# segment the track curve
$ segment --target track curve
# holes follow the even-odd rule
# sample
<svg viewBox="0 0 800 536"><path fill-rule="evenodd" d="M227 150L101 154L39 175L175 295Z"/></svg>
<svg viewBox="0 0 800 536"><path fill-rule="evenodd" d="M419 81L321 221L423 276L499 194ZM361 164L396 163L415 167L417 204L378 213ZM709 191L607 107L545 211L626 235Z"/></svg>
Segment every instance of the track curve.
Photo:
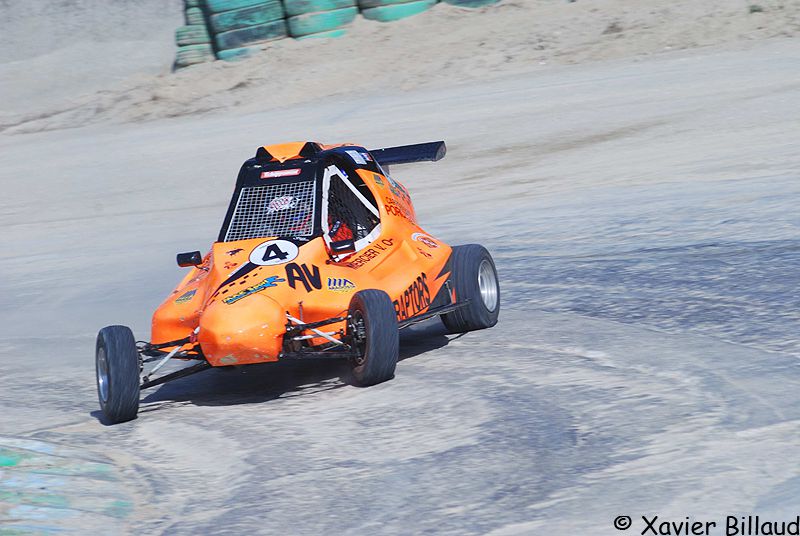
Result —
<svg viewBox="0 0 800 536"><path fill-rule="evenodd" d="M92 499L89 481L72 480L64 503L32 506L29 494L4 495L0 528L55 527L74 532L103 530L109 521L134 533L451 534L614 534L613 519L651 513L667 517L745 515L788 516L800 489L796 439L800 427L798 277L798 143L795 135L797 43L778 41L735 52L709 50L548 71L440 91L336 99L319 104L246 116L202 117L152 123L0 137L0 176L8 191L2 206L0 349L0 434L80 450L113 468L104 485L131 507L87 514L79 497ZM446 336L438 322L428 322L405 334L395 380L365 390L343 384L340 368L301 364L208 371L144 393L138 420L108 428L98 422L91 361L95 331L108 323L130 324L141 339L147 336L149 313L181 274L172 266L174 252L204 247L214 235L238 164L260 143L292 138L331 141L344 137L377 146L445 138L451 150L443 162L392 170L412 190L420 219L431 233L451 243L480 242L493 252L503 287L503 307L497 328L458 337ZM14 482L33 482L33 471L18 463ZM2 469L0 485L8 486L10 469Z"/></svg>

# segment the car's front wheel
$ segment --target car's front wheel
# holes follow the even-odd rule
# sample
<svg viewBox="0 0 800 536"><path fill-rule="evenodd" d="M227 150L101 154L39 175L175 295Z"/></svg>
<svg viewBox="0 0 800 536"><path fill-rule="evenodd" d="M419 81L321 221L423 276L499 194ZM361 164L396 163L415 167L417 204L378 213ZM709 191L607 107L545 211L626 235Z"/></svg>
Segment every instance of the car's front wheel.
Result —
<svg viewBox="0 0 800 536"><path fill-rule="evenodd" d="M96 375L98 396L101 409L108 420L113 424L129 421L136 418L139 406L140 386L140 369L139 356L132 331L127 326L110 326L102 328L98 334L96 346Z"/></svg>
<svg viewBox="0 0 800 536"><path fill-rule="evenodd" d="M369 386L393 379L399 353L399 330L394 307L388 294L380 290L370 289L356 292L352 297L349 307L348 338L357 356L351 360L354 383L360 386Z"/></svg>

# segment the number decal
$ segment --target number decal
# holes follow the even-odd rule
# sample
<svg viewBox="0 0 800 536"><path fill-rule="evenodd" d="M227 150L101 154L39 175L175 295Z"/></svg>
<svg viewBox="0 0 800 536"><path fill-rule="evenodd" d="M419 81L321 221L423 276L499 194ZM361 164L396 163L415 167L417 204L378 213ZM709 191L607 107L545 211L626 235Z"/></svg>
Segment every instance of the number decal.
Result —
<svg viewBox="0 0 800 536"><path fill-rule="evenodd" d="M267 263L269 263L274 260L283 261L289 256L289 254L280 249L278 245L272 244L267 247L262 260Z"/></svg>
<svg viewBox="0 0 800 536"><path fill-rule="evenodd" d="M286 240L271 240L261 244L252 250L249 259L251 263L262 266L270 266L284 264L295 259L299 252L298 247L293 243Z"/></svg>

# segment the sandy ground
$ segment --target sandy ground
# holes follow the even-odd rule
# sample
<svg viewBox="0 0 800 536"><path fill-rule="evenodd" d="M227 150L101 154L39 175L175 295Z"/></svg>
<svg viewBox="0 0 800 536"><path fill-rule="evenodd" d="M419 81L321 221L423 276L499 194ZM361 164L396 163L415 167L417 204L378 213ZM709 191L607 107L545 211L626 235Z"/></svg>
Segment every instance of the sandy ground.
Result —
<svg viewBox="0 0 800 536"><path fill-rule="evenodd" d="M90 102L97 93L122 84L129 84L138 79L150 79L156 75L169 73L175 53L174 32L183 23L182 0L26 0L0 0L0 124L7 118L33 118L75 105L75 101L85 94Z"/></svg>
<svg viewBox="0 0 800 536"><path fill-rule="evenodd" d="M783 0L704 0L577 0L507 0L495 6L476 10L439 4L424 14L388 25L358 18L345 38L326 41L285 39L268 45L258 57L236 64L216 62L187 69L175 75L167 73L172 57L172 31L180 19L179 2L128 2L114 10L95 0L73 0L62 2L54 16L44 17L21 0L4 0L17 8L0 26L0 49L13 50L4 57L15 59L24 53L26 61L0 62L0 75L5 87L0 112L0 131L28 132L96 123L152 119L213 111L229 114L274 109L336 95L359 97L382 90L390 96L417 88L446 88L456 83L472 83L513 74L547 69L551 64L568 64L627 57L639 57L682 49L718 45L746 46L749 41L773 37L793 37L800 33L800 3ZM50 48L32 45L30 28L55 19L61 22L55 29L47 25ZM763 10L751 13L750 5L757 5ZM115 84L127 72L131 77Z"/></svg>
<svg viewBox="0 0 800 536"><path fill-rule="evenodd" d="M641 514L681 521L687 516L724 524L725 516L755 514L767 519L794 519L800 487L797 436L800 431L798 218L800 145L797 140L800 46L794 38L742 41L744 26L702 49L623 57L515 70L409 87L389 93L369 89L277 108L247 101L229 112L177 117L122 124L124 109L86 116L90 126L54 131L59 122L15 127L0 134L0 297L0 533L149 534L371 534L612 535L615 516L632 515L636 534L645 528ZM238 166L258 145L287 139L352 140L373 147L445 138L451 148L444 161L392 169L411 190L423 227L450 243L483 242L496 257L503 288L501 321L495 329L453 338L434 320L405 335L396 379L371 389L346 386L339 366L288 365L207 372L143 393L141 417L121 426L103 426L97 410L93 365L94 336L102 325L125 323L146 338L152 311L183 273L174 264L174 252L206 248L217 232ZM253 72L244 65L200 67L178 77L188 82L205 72ZM555 12L592 5L581 1L574 4L546 3ZM499 12L527 9L510 3Z"/></svg>

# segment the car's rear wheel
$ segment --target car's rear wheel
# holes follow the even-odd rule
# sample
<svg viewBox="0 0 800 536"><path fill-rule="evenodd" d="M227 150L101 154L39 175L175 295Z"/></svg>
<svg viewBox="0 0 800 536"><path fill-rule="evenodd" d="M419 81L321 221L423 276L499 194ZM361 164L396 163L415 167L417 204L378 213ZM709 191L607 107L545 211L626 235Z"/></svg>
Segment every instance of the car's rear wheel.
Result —
<svg viewBox="0 0 800 536"><path fill-rule="evenodd" d="M451 282L455 291L457 302L468 300L468 304L452 312L440 316L449 333L460 333L493 327L497 322L500 308L500 288L496 270L492 257L483 246L474 244L453 247L451 258Z"/></svg>
<svg viewBox="0 0 800 536"><path fill-rule="evenodd" d="M140 384L140 363L133 333L127 326L109 326L102 328L98 334L96 346L96 373L98 396L101 409L106 417L112 424L125 422L136 418L139 406Z"/></svg>
<svg viewBox="0 0 800 536"><path fill-rule="evenodd" d="M399 352L399 333L395 310L391 300L385 291L370 289L356 292L352 297L349 308L348 337L357 355L351 362L354 383L359 386L369 386L393 379Z"/></svg>

